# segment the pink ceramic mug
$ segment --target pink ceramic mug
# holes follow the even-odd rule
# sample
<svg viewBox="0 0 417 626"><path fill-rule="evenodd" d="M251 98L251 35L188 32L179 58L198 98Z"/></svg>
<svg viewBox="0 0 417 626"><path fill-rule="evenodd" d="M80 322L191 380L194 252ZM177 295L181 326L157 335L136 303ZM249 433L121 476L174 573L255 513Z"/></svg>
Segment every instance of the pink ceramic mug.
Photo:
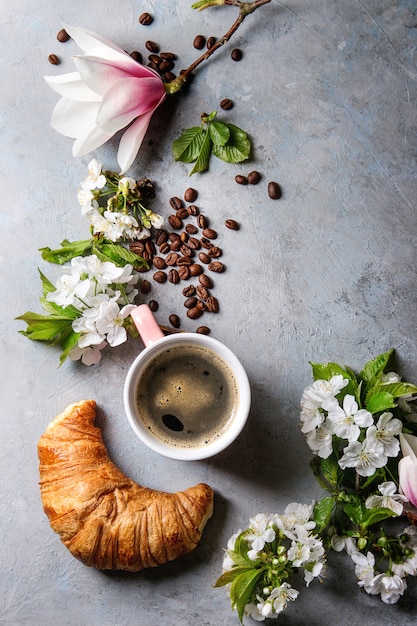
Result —
<svg viewBox="0 0 417 626"><path fill-rule="evenodd" d="M210 457L223 450L233 442L243 429L249 415L251 396L249 381L245 371L239 360L226 346L217 340L202 334L181 332L165 336L147 305L139 305L130 313L146 347L130 366L124 388L124 401L126 413L132 428L141 441L156 452L171 458L183 460L197 460Z"/></svg>

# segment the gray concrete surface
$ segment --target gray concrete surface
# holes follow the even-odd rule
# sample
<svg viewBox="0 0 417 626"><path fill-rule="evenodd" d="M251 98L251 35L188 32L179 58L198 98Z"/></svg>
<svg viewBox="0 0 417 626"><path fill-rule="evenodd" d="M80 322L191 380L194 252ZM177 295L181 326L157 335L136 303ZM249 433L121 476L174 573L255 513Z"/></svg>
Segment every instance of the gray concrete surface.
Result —
<svg viewBox="0 0 417 626"><path fill-rule="evenodd" d="M73 70L71 55L79 52L73 43L58 44L55 37L63 22L100 32L126 49L145 52L144 41L151 38L179 55L178 70L196 58L191 43L197 33L220 36L231 22L232 9L192 12L190 0L129 1L93 0L54 1L4 0L0 3L2 88L1 93L1 256L2 260L1 337L2 398L0 451L1 495L0 623L9 626L231 625L238 623L224 591L211 588L221 570L222 550L229 536L258 512L280 512L290 501L308 501L323 495L309 469L309 453L297 426L299 401L304 387L311 382L308 361L336 360L359 369L368 358L395 347L398 367L408 380L417 381L416 309L416 97L417 5L411 0L298 0L274 1L248 19L228 46L201 68L187 93L155 114L142 151L128 174L137 177L147 175L157 183L156 209L168 216L170 196L181 195L191 183L199 192L198 204L215 226L232 216L242 224L239 233L224 232L219 240L227 270L215 283L221 309L210 324L213 336L227 343L246 366L254 394L251 415L245 431L231 448L210 461L186 463L165 459L145 448L132 434L123 412L122 387L126 371L142 344L132 341L106 353L99 367L88 369L68 361L58 369L58 352L16 334L25 326L13 320L28 309L40 311L38 267L51 276L54 270L40 259L38 248L89 235L75 196L91 156L72 158L70 141L48 127L56 96L44 83L42 75ZM216 491L215 512L195 553L160 569L133 575L97 572L74 560L51 530L41 507L38 483L37 441L52 417L72 401L94 397L100 406L99 419L112 459L136 481L173 492L204 480ZM279 620L282 625L412 625L417 618L417 587L412 579L406 596L392 608L360 591L347 558L330 556L325 582L311 585ZM172 162L171 145L182 129L197 123L201 112L216 109L225 96L235 101L235 108L221 117L246 129L253 139L253 161L238 167L212 159L209 173L188 178L189 166ZM182 299L176 286L154 286L152 296L159 301L158 319L164 324L170 312L182 312ZM116 140L93 153L107 168L116 168ZM259 186L241 187L234 182L234 175L258 169L263 177ZM270 201L265 190L268 180L277 180L284 190L281 200ZM146 9L156 17L146 31L137 20ZM239 64L230 60L231 47L241 47L245 56ZM57 53L63 60L56 68L48 63L48 54ZM192 331L197 324L187 320L182 327Z"/></svg>

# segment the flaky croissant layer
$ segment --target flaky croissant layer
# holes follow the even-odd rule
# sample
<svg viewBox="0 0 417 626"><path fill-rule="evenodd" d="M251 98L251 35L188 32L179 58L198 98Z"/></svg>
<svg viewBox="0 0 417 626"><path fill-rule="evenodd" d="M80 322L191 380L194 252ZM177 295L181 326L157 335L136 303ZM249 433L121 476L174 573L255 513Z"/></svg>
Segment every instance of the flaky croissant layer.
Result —
<svg viewBox="0 0 417 626"><path fill-rule="evenodd" d="M99 428L94 425L96 414L96 403L92 400L85 400L70 405L50 423L38 444L41 496L43 507L52 527L72 554L86 565L101 569L137 571L165 563L190 552L197 546L206 522L212 515L214 493L207 484L199 484L184 491L171 494L141 486L129 478L110 460Z"/></svg>

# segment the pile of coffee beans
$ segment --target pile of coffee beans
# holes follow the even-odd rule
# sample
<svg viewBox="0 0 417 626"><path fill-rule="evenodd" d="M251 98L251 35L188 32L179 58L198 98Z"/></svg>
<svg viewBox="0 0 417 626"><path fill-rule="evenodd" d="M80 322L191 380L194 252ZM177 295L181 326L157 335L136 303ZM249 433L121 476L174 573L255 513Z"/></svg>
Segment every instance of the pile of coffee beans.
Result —
<svg viewBox="0 0 417 626"><path fill-rule="evenodd" d="M141 282L140 291L144 296L152 293L152 281L160 285L167 283L175 284L188 283L182 288L183 303L188 319L197 320L205 313L217 313L219 309L219 302L212 292L215 282L214 278L225 271L225 266L220 259L224 251L215 243L219 233L210 225L208 217L202 213L195 203L198 195L197 191L190 187L184 192L183 197L173 196L169 201L172 211L168 216L167 221L170 228L162 228L155 230L150 238L130 243L130 250L145 259L150 268L139 268L140 273L148 273L150 277L144 277ZM181 316L173 312L169 317L169 322L172 327L178 329L181 325ZM224 226L231 231L239 230L239 223L232 218L225 220ZM159 306L156 300L150 298L149 307L155 312ZM196 331L207 335L211 330L206 326L200 326Z"/></svg>

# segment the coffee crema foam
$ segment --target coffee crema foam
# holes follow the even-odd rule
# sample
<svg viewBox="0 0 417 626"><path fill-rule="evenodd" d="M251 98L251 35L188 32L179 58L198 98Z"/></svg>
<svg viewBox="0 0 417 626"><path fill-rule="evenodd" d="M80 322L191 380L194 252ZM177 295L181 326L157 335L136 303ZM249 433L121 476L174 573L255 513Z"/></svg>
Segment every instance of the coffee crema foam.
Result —
<svg viewBox="0 0 417 626"><path fill-rule="evenodd" d="M166 444L178 448L198 448L212 443L224 433L236 415L239 405L239 394L237 381L231 368L218 354L206 347L191 344L171 347L160 353L144 369L137 383L136 390L136 405L138 416L147 429L157 438Z"/></svg>

